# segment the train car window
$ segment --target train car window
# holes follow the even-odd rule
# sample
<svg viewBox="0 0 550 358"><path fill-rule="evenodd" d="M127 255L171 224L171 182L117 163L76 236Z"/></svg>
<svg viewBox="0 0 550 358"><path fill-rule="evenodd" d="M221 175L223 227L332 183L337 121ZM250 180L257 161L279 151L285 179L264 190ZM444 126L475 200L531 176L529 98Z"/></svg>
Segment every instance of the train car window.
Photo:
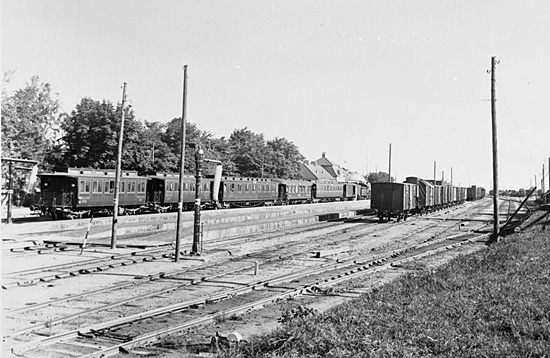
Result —
<svg viewBox="0 0 550 358"><path fill-rule="evenodd" d="M110 181L109 184L109 193L114 193L115 182L114 181Z"/></svg>
<svg viewBox="0 0 550 358"><path fill-rule="evenodd" d="M85 181L80 181L79 190L80 192L84 192L84 187L85 189L84 182Z"/></svg>
<svg viewBox="0 0 550 358"><path fill-rule="evenodd" d="M99 181L98 184L98 191L99 193L103 193L103 184L102 186L103 182L101 181Z"/></svg>
<svg viewBox="0 0 550 358"><path fill-rule="evenodd" d="M249 185L247 184L245 184L245 191L249 191Z"/></svg>
<svg viewBox="0 0 550 358"><path fill-rule="evenodd" d="M196 184L191 184L191 191L195 191L196 186L194 185Z"/></svg>
<svg viewBox="0 0 550 358"><path fill-rule="evenodd" d="M255 191L256 191L256 184L253 184L252 186L252 190Z"/></svg>
<svg viewBox="0 0 550 358"><path fill-rule="evenodd" d="M105 193L108 193L109 191L109 181L105 181L104 189Z"/></svg>
<svg viewBox="0 0 550 358"><path fill-rule="evenodd" d="M233 192L234 192L235 188L235 184L233 182L230 187L230 191Z"/></svg>
<svg viewBox="0 0 550 358"><path fill-rule="evenodd" d="M204 186L204 191L209 191L209 187L207 183L205 183Z"/></svg>
<svg viewBox="0 0 550 358"><path fill-rule="evenodd" d="M240 192L242 191L242 187L241 184L238 184L237 187L237 191Z"/></svg>
<svg viewBox="0 0 550 358"><path fill-rule="evenodd" d="M174 183L172 182L170 182L169 189L169 191L174 191Z"/></svg>
<svg viewBox="0 0 550 358"><path fill-rule="evenodd" d="M90 191L90 181L88 180L87 179L86 184L85 192L89 193Z"/></svg>
<svg viewBox="0 0 550 358"><path fill-rule="evenodd" d="M121 182L120 185L120 192L123 193L125 192L125 182Z"/></svg>
<svg viewBox="0 0 550 358"><path fill-rule="evenodd" d="M136 182L132 181L134 182L131 182L131 191L129 192L133 192L132 193L136 191L135 185L136 187Z"/></svg>
<svg viewBox="0 0 550 358"><path fill-rule="evenodd" d="M92 184L92 191L93 193L97 193L98 189L97 185L97 181L93 181Z"/></svg>

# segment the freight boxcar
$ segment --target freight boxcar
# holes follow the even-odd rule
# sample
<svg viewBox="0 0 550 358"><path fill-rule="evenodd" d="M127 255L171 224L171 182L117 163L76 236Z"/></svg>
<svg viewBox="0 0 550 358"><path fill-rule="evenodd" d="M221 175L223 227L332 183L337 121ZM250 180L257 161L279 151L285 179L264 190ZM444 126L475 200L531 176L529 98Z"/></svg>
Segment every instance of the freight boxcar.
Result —
<svg viewBox="0 0 550 358"><path fill-rule="evenodd" d="M430 183L422 179L415 177L406 177L405 183L415 184L417 186L416 191L417 194L416 199L416 207L415 212L421 214L425 213L430 212L434 209L434 186Z"/></svg>
<svg viewBox="0 0 550 358"><path fill-rule="evenodd" d="M374 209L381 223L386 217L389 221L392 217L396 217L398 222L402 219L406 220L409 215L416 209L417 186L414 184L404 183L381 182L383 183L371 183L371 208Z"/></svg>
<svg viewBox="0 0 550 358"><path fill-rule="evenodd" d="M467 200L469 201L478 200L484 198L485 194L485 190L484 188L473 185L469 188L467 188Z"/></svg>

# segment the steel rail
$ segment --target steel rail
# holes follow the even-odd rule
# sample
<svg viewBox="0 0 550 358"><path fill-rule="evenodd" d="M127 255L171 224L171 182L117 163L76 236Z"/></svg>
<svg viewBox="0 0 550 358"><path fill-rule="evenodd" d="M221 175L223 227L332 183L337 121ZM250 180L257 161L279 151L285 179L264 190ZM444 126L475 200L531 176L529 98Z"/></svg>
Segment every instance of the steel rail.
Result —
<svg viewBox="0 0 550 358"><path fill-rule="evenodd" d="M306 284L295 288L291 288L290 291L282 293L252 302L213 314L186 322L182 324L142 335L134 338L130 341L117 344L83 356L83 358L109 357L118 353L121 351L155 342L165 336L197 326L213 322L217 317L243 313L253 309L261 308L267 304L284 298L314 291L322 287L332 286L362 275L375 273L392 267L392 265L400 264L428 256L475 241L488 236L488 234L483 234L459 243L455 243L426 252L418 254L380 266L364 265L360 268L344 273L339 274L337 278L332 278Z"/></svg>
<svg viewBox="0 0 550 358"><path fill-rule="evenodd" d="M325 272L329 270L340 269L344 261L340 260L340 262L317 265L313 268L307 269L301 272L284 275L265 282L261 282L224 293L209 297L205 300L192 301L191 303L173 305L150 311L144 314L138 314L122 318L118 320L108 322L101 325L89 326L90 331L104 328L123 324L148 317L154 316L168 312L172 312L186 308L190 305L200 304L204 301L215 300L219 300L231 296L248 292L262 286L268 287L275 284L291 280L295 278L318 273ZM72 336L71 332L67 332L41 341L30 345L28 344L11 348L15 351L20 351L26 347L34 348L50 344L49 342L53 342L67 339ZM380 263L396 255L395 251L383 257L376 257L373 262ZM86 328L78 330L75 330L72 334L75 335L86 333ZM208 278L202 278L203 281L208 282ZM413 250L408 248L407 251ZM346 261L351 260L349 257ZM463 233L458 235L465 235ZM238 271L242 270L241 267Z"/></svg>

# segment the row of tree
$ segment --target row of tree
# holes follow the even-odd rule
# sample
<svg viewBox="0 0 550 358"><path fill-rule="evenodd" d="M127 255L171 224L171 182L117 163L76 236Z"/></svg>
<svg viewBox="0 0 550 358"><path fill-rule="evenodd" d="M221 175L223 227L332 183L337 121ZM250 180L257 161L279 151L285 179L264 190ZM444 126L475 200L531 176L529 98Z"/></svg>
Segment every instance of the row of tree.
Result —
<svg viewBox="0 0 550 358"><path fill-rule="evenodd" d="M52 91L51 85L35 76L22 88L8 94L6 90L10 77L9 72L3 76L1 129L2 133L2 157L29 159L38 162L41 170L49 170L58 167L71 167L113 169L116 165L118 137L123 106L106 100L82 99L70 113L60 113L58 95ZM202 147L205 158L219 160L223 163L223 174L250 177L301 179L301 163L305 158L293 142L284 138L266 140L263 134L257 134L246 128L235 129L229 137L215 138L210 132L199 129L196 124L186 123L186 146L192 143ZM133 110L126 108L122 156L122 169L137 171L142 174L153 172L179 172L181 145L181 118L174 118L167 122L151 122L137 119ZM194 150L186 147L185 172L195 173ZM14 176L14 189L23 190L28 179L27 173L16 172ZM368 182L386 181L390 178L387 173L369 173ZM8 179L7 166L3 165L4 190ZM214 168L207 166L203 169L206 175L211 174Z"/></svg>
<svg viewBox="0 0 550 358"><path fill-rule="evenodd" d="M59 113L59 101L50 84L42 81L35 75L24 87L9 95L6 90L10 75L4 73L2 95L2 156L35 160L40 164L42 171L56 167L115 168L122 107L109 101L83 98L70 113ZM186 134L186 144L200 145L206 158L220 160L223 164L224 175L234 175L254 177L272 177L297 179L301 177L300 162L305 159L295 144L284 138L266 140L262 134L257 134L246 128L235 129L229 137L216 138L209 132L199 129L196 124L187 123ZM135 170L140 173L157 172L179 172L181 145L181 118L174 118L167 122L150 122L137 119L134 110L126 108L122 156L122 169ZM194 173L194 150L186 147L185 172ZM26 176L21 174L16 179L15 188L23 186ZM3 176L7 178L6 166L3 166ZM205 174L210 174L211 168L205 167Z"/></svg>

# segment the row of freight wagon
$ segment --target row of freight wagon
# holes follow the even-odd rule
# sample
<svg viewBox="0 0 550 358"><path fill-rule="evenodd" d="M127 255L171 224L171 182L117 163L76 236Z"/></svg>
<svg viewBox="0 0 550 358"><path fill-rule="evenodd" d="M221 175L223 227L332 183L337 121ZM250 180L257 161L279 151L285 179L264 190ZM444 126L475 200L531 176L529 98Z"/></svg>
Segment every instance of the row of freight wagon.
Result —
<svg viewBox="0 0 550 358"><path fill-rule="evenodd" d="M402 219L406 220L409 215L428 213L462 203L467 200L477 200L485 197L485 189L481 187L473 186L469 188L446 185L440 181L426 180L415 177L407 177L404 183L391 182L371 183L371 207L376 213L381 222L396 217L398 222Z"/></svg>

